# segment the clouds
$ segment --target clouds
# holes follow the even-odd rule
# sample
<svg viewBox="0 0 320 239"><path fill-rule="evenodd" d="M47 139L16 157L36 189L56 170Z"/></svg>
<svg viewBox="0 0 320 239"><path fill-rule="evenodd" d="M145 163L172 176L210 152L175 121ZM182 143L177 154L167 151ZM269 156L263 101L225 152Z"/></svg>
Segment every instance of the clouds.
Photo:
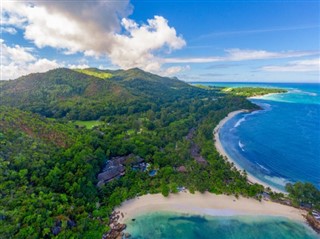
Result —
<svg viewBox="0 0 320 239"><path fill-rule="evenodd" d="M169 51L182 48L186 44L182 37L178 36L174 28L168 26L168 22L166 19L160 16L155 16L154 19L149 19L146 24L140 26L132 20L126 19L122 19L121 23L128 34L115 34L115 47L112 48L109 55L113 63L118 65L125 69L138 66L143 68L148 71L156 72L160 70L161 66L161 62L159 60L153 53L155 51L165 47Z"/></svg>
<svg viewBox="0 0 320 239"><path fill-rule="evenodd" d="M167 58L162 60L166 63L201 63L224 62L234 62L241 61L256 60L277 59L286 58L301 57L305 56L316 55L320 53L317 51L297 51L275 52L271 52L263 50L256 50L240 49L237 48L233 49L226 49L225 52L226 54L223 56L201 57L197 58L198 57L184 58Z"/></svg>
<svg viewBox="0 0 320 239"><path fill-rule="evenodd" d="M114 2L105 3L98 1L77 1L76 5L73 1L34 1L32 5L25 2L12 2L6 1L3 6L5 15L4 25L13 25L24 30L24 35L25 39L32 41L39 49L47 46L63 50L66 54L72 54L78 52L82 52L87 55L93 55L98 56L106 53L107 49L110 45L108 42L111 36L110 32L119 29L120 25L117 21L117 13L121 16L125 15L126 9L125 1L120 1L121 5ZM109 5L104 7L107 3Z"/></svg>
<svg viewBox="0 0 320 239"><path fill-rule="evenodd" d="M8 33L13 35L17 33L17 30L15 28L9 27L1 27L0 31L2 32L0 33Z"/></svg>
<svg viewBox="0 0 320 239"><path fill-rule="evenodd" d="M30 4L26 2L5 2L3 8L3 20L4 25L17 27L23 30L25 39L32 41L38 48L51 47L59 49L65 54L83 53L84 55L89 56L109 58L113 64L125 69L135 67L139 67L148 71L159 73L166 71L162 67L162 63L156 55L156 51L169 52L182 48L186 43L182 37L177 35L176 29L170 27L168 22L164 17L156 16L152 19L148 19L146 24L139 24L128 18L132 11L132 7L128 0L122 1L104 1L100 0L90 1L70 1L34 1Z"/></svg>
<svg viewBox="0 0 320 239"><path fill-rule="evenodd" d="M96 0L73 0L63 1L24 0L20 1L3 1L2 6L2 23L1 30L6 41L2 43L4 49L2 59L2 79L15 78L19 74L23 74L50 69L55 66L78 67L95 67L100 65L106 68L121 68L126 69L136 67L158 74L169 76L182 74L188 71L188 75L195 74L199 77L208 77L224 74L225 68L229 67L228 71L241 71L244 78L254 69L269 76L280 71L284 72L293 71L297 72L314 71L318 66L311 63L304 63L298 58L319 56L319 51L271 51L280 47L266 44L260 49L258 44L249 44L253 49L238 49L239 45L248 46L248 44L241 44L236 39L231 43L219 45L219 40L202 43L211 48L186 48L184 52L176 52L186 46L186 41L181 34L181 28L188 37L188 31L194 33L194 29L185 29L181 24L181 19L176 21L180 26L179 30L171 26L172 22L163 16L153 14L158 11L147 9L149 18L137 21L133 20L131 16L134 10L129 0L114 1ZM251 34L265 32L293 31L301 29L297 27L290 27L286 28L229 32L226 25L226 32L216 34L224 35ZM198 19L198 15L190 14L190 18L197 22L199 26L203 23ZM209 24L203 33L212 31L214 27ZM311 24L309 25L301 25L303 29L315 28ZM212 70L211 75L201 72L201 70ZM213 51L225 48L224 52L217 54ZM57 60L49 60L50 54ZM79 58L85 58L86 62L80 62ZM22 47L27 44L34 49ZM142 16L138 14L134 14L138 19ZM14 38L14 44L9 42ZM214 67L207 64L214 63ZM286 59L292 60L286 63Z"/></svg>
<svg viewBox="0 0 320 239"><path fill-rule="evenodd" d="M6 45L2 39L0 39L2 53L1 56L1 73L0 77L2 81L3 80L14 79L22 75L28 74L32 72L42 72L62 66L55 61L52 61L45 58L38 58L34 56L31 48L27 48L16 45L12 47Z"/></svg>
<svg viewBox="0 0 320 239"><path fill-rule="evenodd" d="M275 72L319 72L320 70L320 58L313 58L315 59L310 59L295 61L289 62L288 64L280 66L275 66L277 65L272 66L268 66L262 67L263 72L264 71Z"/></svg>
<svg viewBox="0 0 320 239"><path fill-rule="evenodd" d="M31 53L32 49L19 46L20 45L16 45L13 47L8 47L4 42L4 40L0 40L1 44L2 53L1 55L1 59L3 64L8 64L11 62L28 62L33 61L36 59L35 58Z"/></svg>

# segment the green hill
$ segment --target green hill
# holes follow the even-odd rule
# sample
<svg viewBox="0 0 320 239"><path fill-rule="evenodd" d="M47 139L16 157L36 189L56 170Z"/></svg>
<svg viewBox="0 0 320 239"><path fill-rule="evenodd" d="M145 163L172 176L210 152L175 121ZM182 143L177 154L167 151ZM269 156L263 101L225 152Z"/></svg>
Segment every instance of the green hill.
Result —
<svg viewBox="0 0 320 239"><path fill-rule="evenodd" d="M86 68L88 69L78 70L77 71L82 73L99 77L99 78L108 79L113 82L118 84L130 91L133 95L137 95L145 97L149 97L153 98L155 97L168 100L167 96L178 95L176 91L188 89L190 90L195 88L188 84L175 78L164 77L144 71L138 68L134 68L127 70L101 70L94 68Z"/></svg>
<svg viewBox="0 0 320 239"><path fill-rule="evenodd" d="M100 238L108 229L109 217L113 209L125 200L148 193L176 193L178 186L185 186L191 191L233 194L254 197L261 193L263 186L247 184L246 175L236 170L220 156L213 146L212 133L214 128L229 112L240 109L258 109L244 97L231 94L221 93L219 89L203 89L191 86L178 80L154 75L138 69L111 71L104 71L89 68L82 72L66 69L58 69L39 74L32 74L9 82L1 82L0 135L0 238ZM150 169L157 170L157 174L153 177L143 170L137 170L129 165L125 165L124 175L97 188L97 178L108 161L120 156L140 158L150 165ZM186 169L187 173L177 170L182 166ZM105 73L113 75L104 79ZM98 121L78 121L99 119Z"/></svg>
<svg viewBox="0 0 320 239"><path fill-rule="evenodd" d="M75 71L92 76L103 79L107 79L112 77L112 74L108 72L104 72L99 70L95 68L90 68L86 69L75 69Z"/></svg>
<svg viewBox="0 0 320 239"><path fill-rule="evenodd" d="M53 117L57 118L66 117L70 119L78 119L83 120L98 119L101 115L116 114L113 109L114 104L118 106L119 112L121 109L120 105L124 105L131 101L135 100L135 97L127 90L118 84L111 82L113 81L106 80L68 69L62 68L42 73L32 74L18 78L18 79L0 83L1 90L0 95L2 105L17 107L23 110L31 111L49 117Z"/></svg>
<svg viewBox="0 0 320 239"><path fill-rule="evenodd" d="M145 111L151 108L151 105L140 108L141 101L145 101L146 97L153 100L155 104L163 102L181 96L176 92L182 89L196 90L184 82L178 80L165 77L161 77L138 69L111 71L103 71L92 68L81 70L73 70L61 68L42 73L32 74L18 78L18 79L5 82L0 82L1 92L0 91L1 104L22 109L43 115L49 117L60 118L64 117L75 120L95 120L107 115L119 115L131 112Z"/></svg>
<svg viewBox="0 0 320 239"><path fill-rule="evenodd" d="M181 96L180 92L188 93L188 91L193 91L195 88L186 83L175 78L163 77L150 73L144 71L138 68L134 68L126 71L118 71L113 73L113 77L109 80L114 80L129 90L133 94L138 94L158 100L163 101L171 100Z"/></svg>

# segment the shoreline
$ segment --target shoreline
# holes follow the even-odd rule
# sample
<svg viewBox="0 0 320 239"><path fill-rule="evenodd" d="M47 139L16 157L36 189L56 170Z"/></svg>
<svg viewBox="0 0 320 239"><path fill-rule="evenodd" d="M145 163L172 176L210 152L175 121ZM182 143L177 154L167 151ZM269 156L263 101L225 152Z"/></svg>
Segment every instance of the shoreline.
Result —
<svg viewBox="0 0 320 239"><path fill-rule="evenodd" d="M246 99L264 99L264 98L272 95L281 94L285 94L283 93L270 93L263 95L258 95L249 97ZM286 92L287 93L290 91Z"/></svg>
<svg viewBox="0 0 320 239"><path fill-rule="evenodd" d="M226 158L229 162L234 164L238 171L241 171L246 170L240 166L226 151L223 147L219 137L220 130L224 125L227 122L232 118L241 113L247 113L250 111L246 110L242 109L243 110L239 110L231 112L224 118L220 121L218 125L214 128L213 132L214 138L214 145L219 154ZM247 178L250 184L251 183L256 183L260 184L266 188L268 188L268 187L273 191L277 192L278 193L286 193L286 192L276 188L272 186L253 176L253 175L246 171L247 173Z"/></svg>
<svg viewBox="0 0 320 239"><path fill-rule="evenodd" d="M142 196L124 202L118 207L114 209L122 215L119 219L119 223L125 223L140 215L155 212L172 212L204 216L263 216L284 217L288 219L302 223L305 223L305 219L303 215L305 211L285 205L269 201L263 200L261 202L252 198L247 198L241 197L237 198L233 196L222 195L218 195L206 192L202 194L198 192L194 194L187 192L182 192L175 194L171 194L167 197L165 197L161 194L150 194Z"/></svg>
<svg viewBox="0 0 320 239"><path fill-rule="evenodd" d="M282 204L264 199L260 201L252 198L239 197L223 195L218 195L207 192L202 194L198 192L192 194L186 190L175 194L169 194L168 198L160 194L149 194L133 198L124 202L113 210L123 216L119 218L119 223L128 223L135 220L135 217L142 216L145 214L158 212L167 213L180 213L186 215L221 217L246 216L259 217L263 216L270 217L282 217L305 225L311 228L306 221L307 211L299 208L295 208L291 206ZM227 160L233 163L237 170L244 170L227 154L222 145L219 136L220 130L227 121L241 113L248 113L251 111L243 109L231 112L224 118L219 123L213 130L214 140L214 144L218 152ZM273 191L277 192L286 193L267 184L247 172L247 179L249 183L257 183L269 188ZM259 98L263 96L255 96L250 98Z"/></svg>

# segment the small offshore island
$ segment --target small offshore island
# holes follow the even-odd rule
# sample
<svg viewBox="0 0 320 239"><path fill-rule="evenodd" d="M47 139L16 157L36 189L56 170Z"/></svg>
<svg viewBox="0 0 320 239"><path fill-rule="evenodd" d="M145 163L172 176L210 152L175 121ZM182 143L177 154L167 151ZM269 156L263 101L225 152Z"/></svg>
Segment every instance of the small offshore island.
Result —
<svg viewBox="0 0 320 239"><path fill-rule="evenodd" d="M32 74L1 83L0 134L1 163L0 238L23 238L27 237L42 238L52 237L63 238L119 238L126 235L124 222L129 224L141 212L175 212L208 217L208 222L216 219L215 215L253 216L251 214L273 216L266 221L260 221L261 226L279 217L299 222L299 233L303 234L306 228L301 226L302 214L306 216L310 225L317 229L318 223L312 213L319 209L319 191L312 184L299 182L287 187L288 195L276 192L256 182L244 171L239 171L234 163L228 161L219 147L215 148L213 135L232 112L261 110L258 106L249 101L247 97L272 93L283 93L283 89L239 88L235 90L216 87L196 87L174 78L162 77L135 68L127 70L101 70L93 68L78 70L60 68L43 73Z"/></svg>

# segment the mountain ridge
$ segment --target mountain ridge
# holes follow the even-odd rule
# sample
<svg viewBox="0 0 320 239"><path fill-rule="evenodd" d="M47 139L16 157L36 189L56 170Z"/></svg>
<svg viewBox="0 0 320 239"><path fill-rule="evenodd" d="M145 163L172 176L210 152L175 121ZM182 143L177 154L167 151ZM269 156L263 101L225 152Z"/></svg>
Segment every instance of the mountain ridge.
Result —
<svg viewBox="0 0 320 239"><path fill-rule="evenodd" d="M95 120L104 115L114 115L126 113L129 110L136 111L143 110L138 108L139 102L144 98L156 99L156 103L160 104L174 97L177 90L188 89L192 91L193 87L179 80L158 76L135 68L127 70L101 70L94 68L89 68L81 71L64 68L58 68L44 73L35 73L20 77L15 80L0 82L0 86L1 90L0 95L2 105L10 106L40 114L47 117L60 118L65 117L69 119L90 120ZM88 109L88 105L91 110L92 112Z"/></svg>

